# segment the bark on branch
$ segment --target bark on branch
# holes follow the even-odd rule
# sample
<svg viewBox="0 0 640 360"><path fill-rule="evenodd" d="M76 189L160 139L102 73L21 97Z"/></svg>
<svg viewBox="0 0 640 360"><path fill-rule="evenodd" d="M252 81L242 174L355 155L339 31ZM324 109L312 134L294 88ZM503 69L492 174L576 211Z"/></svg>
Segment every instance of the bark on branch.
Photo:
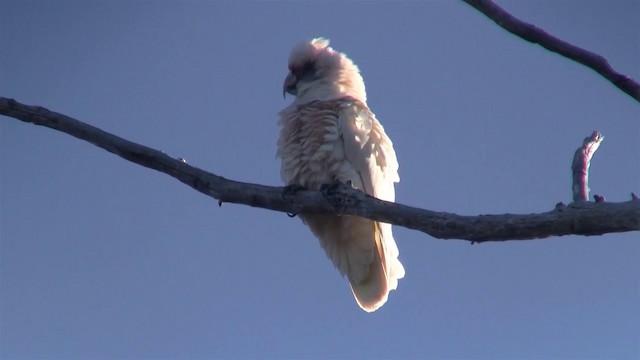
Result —
<svg viewBox="0 0 640 360"><path fill-rule="evenodd" d="M462 0L484 14L504 29L523 39L532 43L540 45L548 50L587 66L597 72L613 84L636 100L640 102L640 85L629 76L619 73L612 68L606 59L602 56L571 44L551 35L535 25L522 21L513 16L492 1L490 0Z"/></svg>
<svg viewBox="0 0 640 360"><path fill-rule="evenodd" d="M14 100L0 97L0 114L26 122L55 129L91 143L132 162L168 174L204 194L224 202L241 204L288 213L330 213L342 215L355 215L418 230L440 239L461 239L476 242L534 239L566 235L599 235L607 233L635 231L640 230L640 200L635 199L624 203L592 202L578 202L565 206L561 204L551 211L539 214L517 215L513 214L466 216L449 213L431 211L379 200L347 186L330 187L322 191L289 191L285 188L233 181L186 164L183 160L173 158L162 152L124 139L62 114L50 111L42 107L23 105Z"/></svg>

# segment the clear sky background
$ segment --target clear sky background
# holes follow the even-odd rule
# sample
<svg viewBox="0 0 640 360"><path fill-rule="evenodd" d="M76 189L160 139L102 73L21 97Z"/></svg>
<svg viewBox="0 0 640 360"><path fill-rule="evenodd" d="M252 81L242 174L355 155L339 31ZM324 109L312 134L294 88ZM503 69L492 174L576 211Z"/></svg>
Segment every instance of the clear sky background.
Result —
<svg viewBox="0 0 640 360"><path fill-rule="evenodd" d="M393 228L407 274L382 310L369 315L358 308L348 287L300 220L280 213L231 204L223 206L163 174L135 165L68 135L3 117L0 121L1 150L0 227L0 355L4 358L486 358L636 358L640 357L640 233L471 245L466 241L434 239L422 233L397 227ZM590 69L512 36L462 2L47 2L1 1L0 6L0 95L69 115L120 136L186 159L189 163L231 179L280 186L276 149L278 112L292 100L281 98L289 51L296 42L318 36L330 37L333 48L347 53L362 68L371 107L394 142L400 163L399 203L468 215L548 212L558 201L571 202L571 157L584 138L597 128L606 136L591 165L591 189L611 201L628 201L631 191L640 192L640 106ZM640 1L521 1L500 3L513 14L573 43L604 55L616 69L640 80Z"/></svg>

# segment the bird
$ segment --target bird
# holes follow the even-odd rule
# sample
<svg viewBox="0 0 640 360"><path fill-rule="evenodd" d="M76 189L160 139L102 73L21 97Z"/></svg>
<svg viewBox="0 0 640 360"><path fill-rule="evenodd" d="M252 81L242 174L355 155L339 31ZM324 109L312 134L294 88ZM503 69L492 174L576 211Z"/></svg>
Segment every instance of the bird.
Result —
<svg viewBox="0 0 640 360"><path fill-rule="evenodd" d="M346 54L333 50L326 38L316 38L295 44L288 58L288 72L283 85L283 95L290 94L296 98L278 114L280 131L277 147L277 156L281 161L280 173L284 184L318 191L329 184L347 184L377 198L391 202L395 201L394 183L399 182L398 163L393 144L372 111L368 108L364 81L356 64ZM319 240L321 246L342 276L347 278L357 304L366 312L374 312L387 302L389 291L397 288L398 280L404 277L406 271L399 259L399 251L392 234L392 228L390 224L355 216L300 213L299 217Z"/></svg>

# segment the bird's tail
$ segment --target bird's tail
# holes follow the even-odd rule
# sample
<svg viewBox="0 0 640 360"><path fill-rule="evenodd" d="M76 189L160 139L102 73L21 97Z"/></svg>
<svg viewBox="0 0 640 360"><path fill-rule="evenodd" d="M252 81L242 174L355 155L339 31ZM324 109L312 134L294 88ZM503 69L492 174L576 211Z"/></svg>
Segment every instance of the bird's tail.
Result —
<svg viewBox="0 0 640 360"><path fill-rule="evenodd" d="M405 273L404 267L398 259L399 251L393 237L390 224L371 221L373 228L373 238L375 242L375 248L373 262L372 260L369 274L363 279L359 281L355 281L349 278L352 291L358 305L364 310L368 312L372 312L376 310L386 303L389 291L397 289L398 280L404 277Z"/></svg>
<svg viewBox="0 0 640 360"><path fill-rule="evenodd" d="M397 288L398 279L404 277L405 271L398 258L399 252L396 244L393 238L390 224L382 223L355 216L339 216L323 214L301 214L300 217L318 238L327 255L342 275L347 277L356 301L362 309L368 312L374 311L383 305L387 300L389 291Z"/></svg>

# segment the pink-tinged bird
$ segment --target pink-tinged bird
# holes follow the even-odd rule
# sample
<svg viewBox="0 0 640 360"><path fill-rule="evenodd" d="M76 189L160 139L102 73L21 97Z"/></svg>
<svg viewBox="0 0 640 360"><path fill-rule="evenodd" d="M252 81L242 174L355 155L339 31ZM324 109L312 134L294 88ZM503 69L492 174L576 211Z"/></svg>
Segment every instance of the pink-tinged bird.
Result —
<svg viewBox="0 0 640 360"><path fill-rule="evenodd" d="M365 86L357 66L344 54L333 50L326 39L317 38L296 45L290 54L288 67L290 71L284 82L284 91L295 96L295 101L281 112L279 123L281 129L277 154L281 159L281 175L286 185L299 185L305 188L319 190L322 185L339 183L348 184L378 198L388 201L395 201L394 182L399 182L397 158L391 142L381 125L367 106ZM399 251L392 235L391 225L354 216L340 216L316 214L299 214L302 220L319 240L327 255L342 275L347 277L356 301L363 310L371 312L381 307L387 300L389 291L397 289L398 279L404 278L405 270L398 259Z"/></svg>

